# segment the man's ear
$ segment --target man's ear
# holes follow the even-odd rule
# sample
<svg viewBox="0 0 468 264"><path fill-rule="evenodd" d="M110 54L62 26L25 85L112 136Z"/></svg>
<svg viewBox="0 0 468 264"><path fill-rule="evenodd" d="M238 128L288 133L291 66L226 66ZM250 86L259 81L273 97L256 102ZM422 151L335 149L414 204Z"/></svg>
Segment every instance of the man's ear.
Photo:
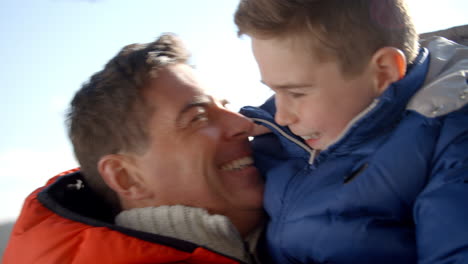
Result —
<svg viewBox="0 0 468 264"><path fill-rule="evenodd" d="M101 176L107 185L118 194L121 200L132 201L145 199L150 197L151 193L144 187L145 185L139 176L133 159L124 155L118 154L110 154L102 157L98 163L98 170Z"/></svg>
<svg viewBox="0 0 468 264"><path fill-rule="evenodd" d="M406 58L402 51L398 49L391 47L384 47L375 52L371 60L374 72L374 86L376 89L377 96L383 93L391 83L395 82L401 79L405 76L406 72Z"/></svg>

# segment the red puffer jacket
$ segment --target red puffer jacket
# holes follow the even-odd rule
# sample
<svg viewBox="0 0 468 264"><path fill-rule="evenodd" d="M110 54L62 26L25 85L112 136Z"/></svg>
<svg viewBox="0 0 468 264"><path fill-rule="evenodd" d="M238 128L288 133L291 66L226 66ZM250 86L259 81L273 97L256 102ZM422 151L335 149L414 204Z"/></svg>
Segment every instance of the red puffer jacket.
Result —
<svg viewBox="0 0 468 264"><path fill-rule="evenodd" d="M80 188L84 180L77 169L59 175L53 178L43 187L33 192L26 200L21 213L14 227L2 261L3 264L23 264L39 263L43 264L64 263L113 263L159 263L232 264L241 262L221 255L195 244L181 240L128 229L112 224L113 216L109 216L107 209L98 202L99 200L86 187Z"/></svg>

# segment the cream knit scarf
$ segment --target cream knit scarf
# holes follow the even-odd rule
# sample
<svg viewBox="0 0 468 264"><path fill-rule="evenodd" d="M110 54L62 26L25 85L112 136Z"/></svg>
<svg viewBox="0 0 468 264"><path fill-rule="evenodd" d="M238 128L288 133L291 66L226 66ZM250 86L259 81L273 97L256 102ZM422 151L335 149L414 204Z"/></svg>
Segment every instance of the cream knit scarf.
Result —
<svg viewBox="0 0 468 264"><path fill-rule="evenodd" d="M256 245L261 232L260 228L247 238L248 250L246 247L239 233L227 217L220 215L211 215L204 209L178 205L174 206L167 206L136 208L123 211L116 216L115 221L117 225L141 231L185 240L202 246L211 249L216 252L229 256L248 263L255 263L252 259L251 254L254 255Z"/></svg>

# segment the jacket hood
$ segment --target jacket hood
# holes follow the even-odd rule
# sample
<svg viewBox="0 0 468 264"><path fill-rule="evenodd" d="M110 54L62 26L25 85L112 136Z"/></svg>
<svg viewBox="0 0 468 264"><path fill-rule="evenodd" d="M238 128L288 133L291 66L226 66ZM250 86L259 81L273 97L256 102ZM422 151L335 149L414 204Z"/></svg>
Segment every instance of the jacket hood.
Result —
<svg viewBox="0 0 468 264"><path fill-rule="evenodd" d="M468 103L468 47L461 45L442 37L432 37L420 43L430 51L430 63L428 72L423 87L413 97L409 103L407 108L429 117L435 117L444 115L462 108Z"/></svg>
<svg viewBox="0 0 468 264"><path fill-rule="evenodd" d="M420 34L420 39L423 41L432 37L436 36L440 36L446 38L455 42L463 45L468 46L468 24L466 25L462 25L441 30L430 32Z"/></svg>

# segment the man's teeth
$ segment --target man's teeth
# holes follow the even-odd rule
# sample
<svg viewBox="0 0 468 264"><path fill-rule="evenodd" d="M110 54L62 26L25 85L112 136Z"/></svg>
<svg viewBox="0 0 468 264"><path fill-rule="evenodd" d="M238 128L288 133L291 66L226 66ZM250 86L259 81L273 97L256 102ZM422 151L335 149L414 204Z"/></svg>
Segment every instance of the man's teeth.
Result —
<svg viewBox="0 0 468 264"><path fill-rule="evenodd" d="M244 168L245 167L252 165L253 163L254 162L252 157L245 157L235 160L223 165L221 168L221 170L226 171L239 170Z"/></svg>

